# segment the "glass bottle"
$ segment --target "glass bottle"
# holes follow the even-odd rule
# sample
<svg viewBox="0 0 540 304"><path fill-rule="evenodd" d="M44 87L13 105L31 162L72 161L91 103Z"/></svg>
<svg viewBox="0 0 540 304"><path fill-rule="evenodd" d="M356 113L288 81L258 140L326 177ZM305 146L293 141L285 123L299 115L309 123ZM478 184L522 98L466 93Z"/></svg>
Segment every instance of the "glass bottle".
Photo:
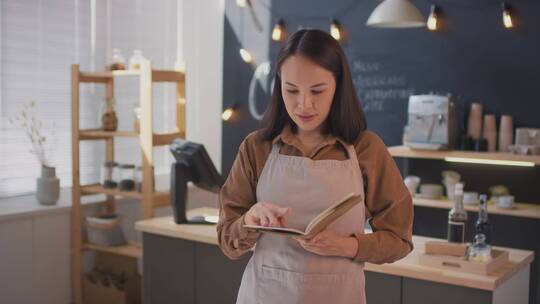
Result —
<svg viewBox="0 0 540 304"><path fill-rule="evenodd" d="M115 110L115 104L114 99L110 98L112 99L105 99L105 100L101 107L100 114L100 119L102 129L106 131L116 131L118 126L118 119Z"/></svg>
<svg viewBox="0 0 540 304"><path fill-rule="evenodd" d="M479 207L478 218L475 224L476 235L477 234L481 234L485 235L486 242L489 244L491 243L491 225L488 220L487 201L487 195L483 194L481 195L480 196L480 203Z"/></svg>
<svg viewBox="0 0 540 304"><path fill-rule="evenodd" d="M467 218L467 213L463 206L463 183L459 183L455 185L454 194L454 207L450 211L448 215L448 227L447 238L449 242L460 243L465 243L465 234Z"/></svg>
<svg viewBox="0 0 540 304"><path fill-rule="evenodd" d="M481 233L475 235L474 241L469 250L469 259L478 262L488 262L491 258L491 246L486 243L486 236Z"/></svg>
<svg viewBox="0 0 540 304"><path fill-rule="evenodd" d="M129 68L132 69L136 70L140 69L140 66L143 60L145 59L140 50L134 50L133 54L130 58L129 63Z"/></svg>

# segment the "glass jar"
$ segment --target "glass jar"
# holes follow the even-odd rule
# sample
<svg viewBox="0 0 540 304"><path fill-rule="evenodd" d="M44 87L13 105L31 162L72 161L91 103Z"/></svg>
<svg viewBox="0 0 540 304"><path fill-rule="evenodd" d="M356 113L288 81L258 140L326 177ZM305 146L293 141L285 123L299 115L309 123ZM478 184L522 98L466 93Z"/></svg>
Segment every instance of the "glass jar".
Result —
<svg viewBox="0 0 540 304"><path fill-rule="evenodd" d="M104 188L116 188L118 184L118 172L117 163L110 161L108 161L103 163L101 170L101 183Z"/></svg>
<svg viewBox="0 0 540 304"><path fill-rule="evenodd" d="M142 167L141 166L137 166L135 169L134 178L135 186L135 190L139 192L143 191L142 190L142 171Z"/></svg>
<svg viewBox="0 0 540 304"><path fill-rule="evenodd" d="M101 128L105 131L116 131L118 126L118 119L115 110L115 102L113 98L109 99L105 99L101 106L100 113L100 120Z"/></svg>
<svg viewBox="0 0 540 304"><path fill-rule="evenodd" d="M126 62L125 58L122 54L120 49L118 48L113 48L110 69L113 70L124 70L126 66Z"/></svg>
<svg viewBox="0 0 540 304"><path fill-rule="evenodd" d="M491 260L491 246L486 243L486 237L484 234L480 233L475 235L473 244L469 248L469 259L478 262L486 262Z"/></svg>
<svg viewBox="0 0 540 304"><path fill-rule="evenodd" d="M120 180L118 184L118 186L119 190L126 191L131 191L135 189L134 172L135 174L135 165L131 164L121 164L118 166L119 170Z"/></svg>
<svg viewBox="0 0 540 304"><path fill-rule="evenodd" d="M134 50L133 54L130 58L129 63L129 68L132 69L136 70L140 69L142 62L145 59L140 50Z"/></svg>
<svg viewBox="0 0 540 304"><path fill-rule="evenodd" d="M140 125L141 113L141 109L140 107L136 105L133 111L133 128L134 132L139 133L140 131Z"/></svg>

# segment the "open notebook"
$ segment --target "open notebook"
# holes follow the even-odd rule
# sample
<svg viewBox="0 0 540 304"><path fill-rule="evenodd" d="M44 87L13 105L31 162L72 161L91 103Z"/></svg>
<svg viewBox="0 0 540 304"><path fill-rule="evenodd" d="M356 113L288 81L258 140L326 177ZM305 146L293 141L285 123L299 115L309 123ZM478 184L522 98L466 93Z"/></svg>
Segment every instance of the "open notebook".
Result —
<svg viewBox="0 0 540 304"><path fill-rule="evenodd" d="M362 195L355 193L350 193L340 200L330 206L310 221L305 230L305 231L291 228L269 227L254 225L244 225L244 227L252 231L267 232L275 233L285 235L297 236L309 238L315 235L326 228L331 223L362 201Z"/></svg>

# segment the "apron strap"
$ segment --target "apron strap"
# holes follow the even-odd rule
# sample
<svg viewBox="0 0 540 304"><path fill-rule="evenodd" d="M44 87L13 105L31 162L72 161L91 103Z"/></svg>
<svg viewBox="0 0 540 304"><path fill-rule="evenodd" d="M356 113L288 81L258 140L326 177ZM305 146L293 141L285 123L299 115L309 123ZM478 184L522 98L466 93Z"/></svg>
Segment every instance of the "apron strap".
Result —
<svg viewBox="0 0 540 304"><path fill-rule="evenodd" d="M355 168L359 168L359 164L356 151L354 147L355 146L348 144L350 145L346 145L346 148L349 159L350 159L355 167Z"/></svg>
<svg viewBox="0 0 540 304"><path fill-rule="evenodd" d="M277 158L278 155L281 147L281 143L278 141L272 145L272 149L270 155L273 158Z"/></svg>

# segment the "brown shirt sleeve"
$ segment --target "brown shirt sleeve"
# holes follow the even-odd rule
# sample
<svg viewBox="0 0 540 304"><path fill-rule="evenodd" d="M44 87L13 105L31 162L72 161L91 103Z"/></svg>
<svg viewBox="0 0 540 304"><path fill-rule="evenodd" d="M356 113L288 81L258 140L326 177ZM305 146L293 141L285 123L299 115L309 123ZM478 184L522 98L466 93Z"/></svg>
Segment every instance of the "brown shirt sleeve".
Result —
<svg viewBox="0 0 540 304"><path fill-rule="evenodd" d="M359 164L363 174L365 191L366 218L370 218L370 224L373 230L372 234L357 234L358 244L358 252L354 259L359 262L368 262L377 264L390 263L400 259L407 255L413 249L412 238L413 208L411 196L404 184L395 162L380 138L372 132L366 131L360 137L355 146L357 153Z"/></svg>
<svg viewBox="0 0 540 304"><path fill-rule="evenodd" d="M359 248L355 260L359 262L382 263L389 263L406 256L412 249L412 223L413 217L412 200L407 189L404 185L397 166L380 138L372 132L366 131L360 136L355 145L360 167L364 177L366 217L371 217L370 223L375 233L364 235L355 235L359 243ZM242 143L227 179L219 194L220 212L219 220L217 227L219 245L225 255L232 259L237 259L252 248L258 240L259 233L246 231L242 226L244 222L244 215L256 202L256 189L258 181L272 147L272 143L261 139L257 132L252 132ZM338 143L319 150L320 151L311 156L316 160L321 159L345 159L346 155ZM281 152L290 155L301 155L300 151L291 146L285 145Z"/></svg>
<svg viewBox="0 0 540 304"><path fill-rule="evenodd" d="M261 141L257 133L255 132L247 136L240 146L235 160L231 169L228 177L220 191L219 198L220 212L217 226L218 240L220 247L226 256L232 259L237 259L252 248L258 239L259 233L248 231L242 227L244 223L244 214L257 202L256 197L256 187L258 178L271 149L271 143Z"/></svg>

